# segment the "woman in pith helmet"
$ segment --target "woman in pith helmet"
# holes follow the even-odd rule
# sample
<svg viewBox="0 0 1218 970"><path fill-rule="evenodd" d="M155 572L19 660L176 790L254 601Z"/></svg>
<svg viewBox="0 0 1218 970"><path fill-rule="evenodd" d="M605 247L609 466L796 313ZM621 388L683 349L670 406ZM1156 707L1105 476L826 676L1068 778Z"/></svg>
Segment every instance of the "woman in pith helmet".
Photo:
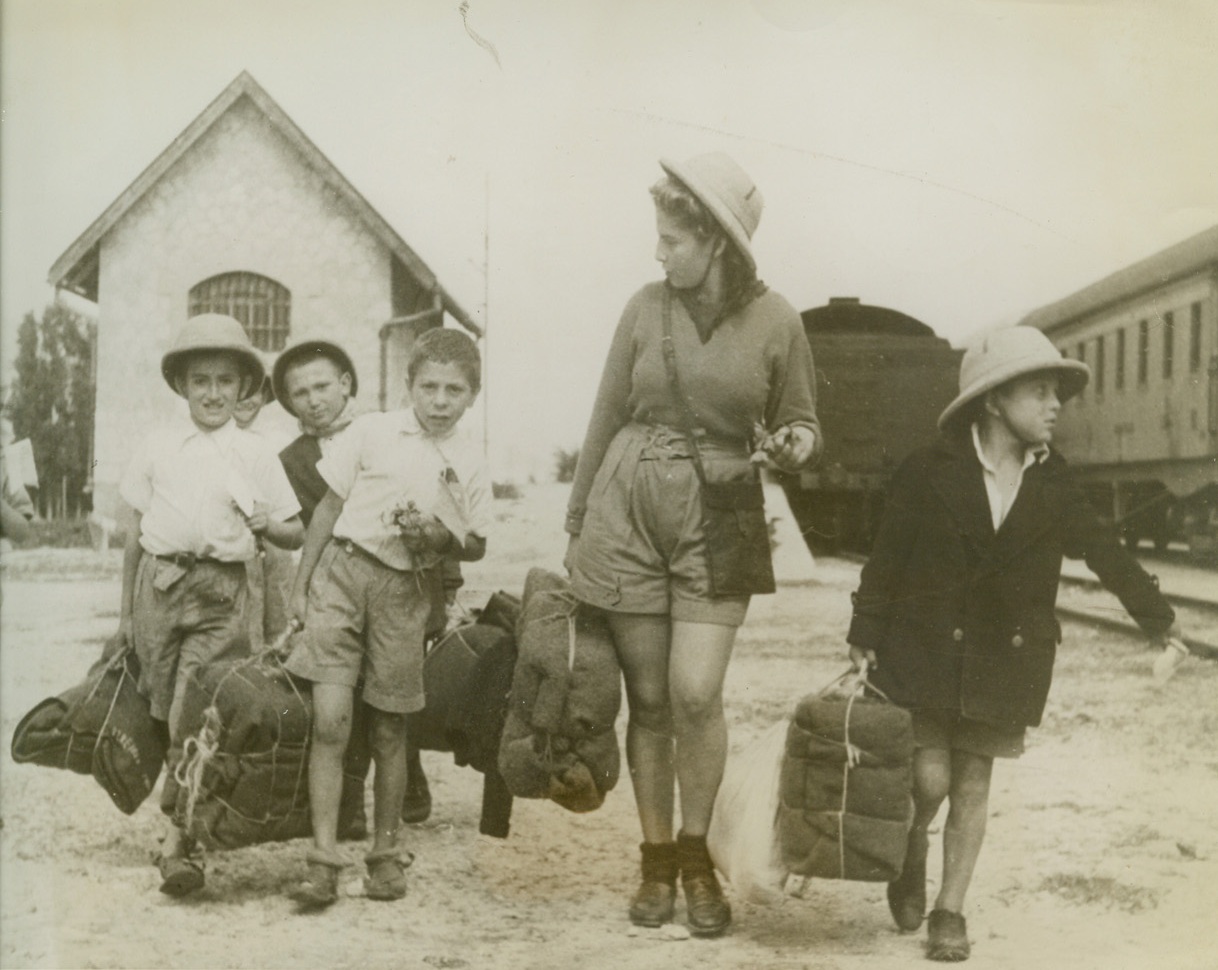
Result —
<svg viewBox="0 0 1218 970"><path fill-rule="evenodd" d="M681 875L691 932L708 937L725 931L732 917L707 853L706 836L728 749L722 685L738 628L745 616L750 594L710 571L703 482L755 482L749 453L758 447L783 470L796 471L810 465L822 450L812 357L798 314L787 301L758 281L751 241L762 211L762 196L748 175L725 154L712 153L679 162L661 160L664 176L651 188L658 239L655 253L666 279L646 285L629 300L615 332L574 479L566 526L572 538L567 561L576 597L607 612L625 679L629 712L626 749L642 830L642 879L628 913L635 924L655 927L673 918L677 875ZM772 591L768 544L764 537L743 587ZM679 796L681 831L674 832L674 809Z"/></svg>

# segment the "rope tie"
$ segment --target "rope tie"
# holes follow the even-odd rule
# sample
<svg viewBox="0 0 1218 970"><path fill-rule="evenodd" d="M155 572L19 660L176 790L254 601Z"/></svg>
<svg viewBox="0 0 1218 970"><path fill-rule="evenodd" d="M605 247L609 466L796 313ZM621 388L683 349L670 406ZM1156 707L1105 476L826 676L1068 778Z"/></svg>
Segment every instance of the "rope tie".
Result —
<svg viewBox="0 0 1218 970"><path fill-rule="evenodd" d="M213 704L204 711L204 724L197 735L187 738L183 745L183 757L175 768L175 780L187 794L184 828L188 833L192 830L194 811L202 790L205 770L215 756L219 748L220 735L223 728L218 708Z"/></svg>

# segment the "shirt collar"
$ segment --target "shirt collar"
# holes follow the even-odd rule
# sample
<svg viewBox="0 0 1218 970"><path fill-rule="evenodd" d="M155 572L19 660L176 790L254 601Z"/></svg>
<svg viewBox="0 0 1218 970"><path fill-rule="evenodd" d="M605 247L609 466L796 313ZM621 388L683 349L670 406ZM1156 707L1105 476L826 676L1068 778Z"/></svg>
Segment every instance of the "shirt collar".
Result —
<svg viewBox="0 0 1218 970"><path fill-rule="evenodd" d="M1025 448L1022 470L1026 470L1030 465L1042 463L1047 459L1050 450L1048 444L1040 444L1035 446ZM972 440L976 455L984 470L994 474L996 470L983 451L979 433L979 426L975 421L971 427Z"/></svg>
<svg viewBox="0 0 1218 970"><path fill-rule="evenodd" d="M174 420L173 428L181 444L196 436L204 437L223 445L229 443L240 431L237 427L236 422L231 417L220 428L209 430L200 428L192 419L188 412Z"/></svg>
<svg viewBox="0 0 1218 970"><path fill-rule="evenodd" d="M408 406L400 411L399 433L404 435L419 436L438 442L446 441L454 437L457 431L456 425L446 435L432 435L421 425L413 408Z"/></svg>

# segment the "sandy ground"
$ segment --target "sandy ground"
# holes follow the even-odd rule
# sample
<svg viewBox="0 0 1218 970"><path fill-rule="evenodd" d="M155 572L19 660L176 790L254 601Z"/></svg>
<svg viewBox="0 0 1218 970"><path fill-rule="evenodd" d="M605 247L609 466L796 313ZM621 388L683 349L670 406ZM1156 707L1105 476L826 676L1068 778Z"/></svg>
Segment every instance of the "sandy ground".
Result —
<svg viewBox="0 0 1218 970"><path fill-rule="evenodd" d="M118 554L30 551L10 558L4 591L0 736L0 961L4 967L459 967L516 970L627 968L803 970L892 970L922 963L922 934L901 935L889 922L882 885L813 881L803 896L759 905L734 895L735 923L729 936L713 941L683 939L680 924L661 931L634 931L624 914L636 877L638 832L629 784L624 780L597 812L579 817L550 802L517 800L510 839L499 843L476 835L481 777L438 753L423 754L436 802L431 820L404 832L404 845L417 854L407 899L389 905L351 896L321 915L299 916L284 893L302 874L303 841L211 855L206 890L184 903L161 896L150 860L161 825L153 797L130 818L118 813L90 778L12 763L7 754L13 727L29 706L77 681L117 623ZM1027 755L996 767L990 829L967 909L977 970L1218 969L1218 749L1218 666L1192 659L1164 691L1152 687L1146 645L1129 637L1068 627L1044 726L1032 734ZM733 751L737 751L843 669L843 642L858 567L827 560L814 566L785 521L779 523L779 594L755 600L728 675L726 696ZM518 592L528 565L559 565L562 488L536 486L519 500L496 502L498 526L487 562L468 570L467 602L476 606L496 587ZM363 846L348 845L350 886L356 886ZM779 496L772 514L786 513Z"/></svg>

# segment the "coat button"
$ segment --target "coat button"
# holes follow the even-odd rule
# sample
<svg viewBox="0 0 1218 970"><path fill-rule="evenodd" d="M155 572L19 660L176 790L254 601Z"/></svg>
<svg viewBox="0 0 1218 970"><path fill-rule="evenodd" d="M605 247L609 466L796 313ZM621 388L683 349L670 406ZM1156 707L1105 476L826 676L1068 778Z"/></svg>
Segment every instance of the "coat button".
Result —
<svg viewBox="0 0 1218 970"><path fill-rule="evenodd" d="M1016 634L1012 639L1011 643L1013 647L1018 648L1022 647L1024 644L1024 639L1021 634Z"/></svg>
<svg viewBox="0 0 1218 970"><path fill-rule="evenodd" d="M964 638L964 632L961 628L956 628L953 632L952 636L954 641L961 642Z"/></svg>

